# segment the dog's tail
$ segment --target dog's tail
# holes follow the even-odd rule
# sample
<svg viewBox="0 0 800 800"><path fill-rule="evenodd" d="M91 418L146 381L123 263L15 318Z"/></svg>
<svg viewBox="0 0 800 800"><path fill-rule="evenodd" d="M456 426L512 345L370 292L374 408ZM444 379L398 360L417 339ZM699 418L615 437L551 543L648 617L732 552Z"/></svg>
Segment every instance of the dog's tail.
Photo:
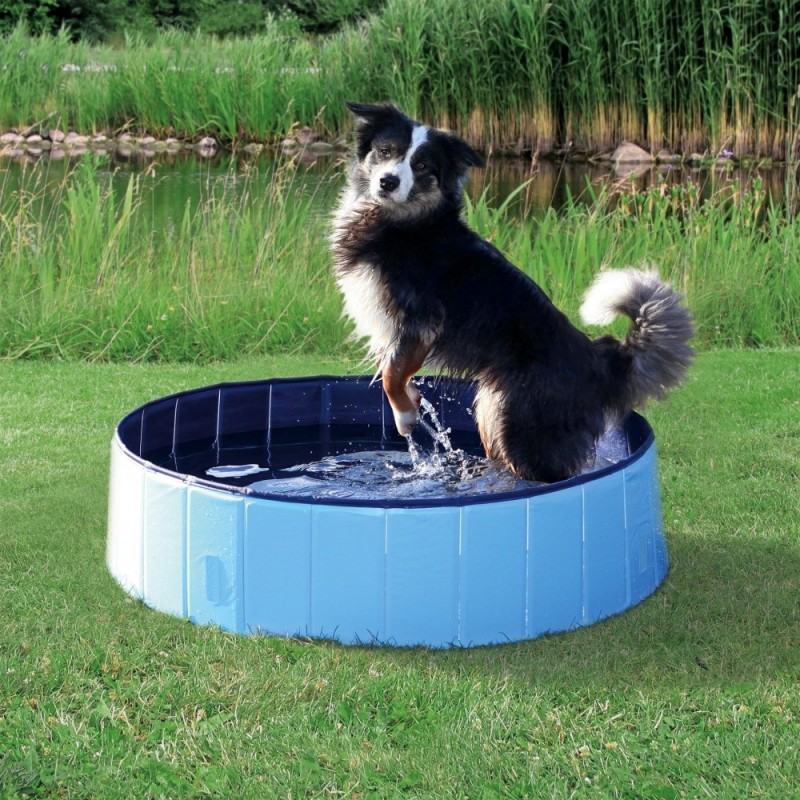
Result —
<svg viewBox="0 0 800 800"><path fill-rule="evenodd" d="M650 399L660 399L673 387L682 382L694 353L688 343L695 331L691 315L688 309L680 303L682 295L660 280L655 269L647 272L631 269L623 269L601 272L585 295L580 314L584 322L591 325L606 325L619 315L628 316L633 323L627 335L618 345L619 352L630 359L631 366L626 381L626 405L628 409L642 406Z"/></svg>

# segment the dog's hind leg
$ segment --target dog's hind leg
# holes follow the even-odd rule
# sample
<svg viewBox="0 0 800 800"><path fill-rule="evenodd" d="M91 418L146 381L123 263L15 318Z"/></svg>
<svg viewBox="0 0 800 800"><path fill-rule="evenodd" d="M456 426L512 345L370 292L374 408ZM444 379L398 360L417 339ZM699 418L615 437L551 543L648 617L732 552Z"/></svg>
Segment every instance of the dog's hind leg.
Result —
<svg viewBox="0 0 800 800"><path fill-rule="evenodd" d="M431 347L418 339L407 338L400 341L393 350L385 355L381 363L381 373L383 389L391 405L396 426L399 433L405 436L412 432L418 421L418 410L421 398L420 393L410 381L423 364Z"/></svg>
<svg viewBox="0 0 800 800"><path fill-rule="evenodd" d="M587 419L553 406L543 410L530 396L529 392L511 387L500 388L488 383L481 383L476 394L474 405L476 422L484 449L488 458L500 462L514 474L525 480L549 483L566 479L578 473L586 461L587 454L592 450L595 437L592 432L596 428L597 437L602 431L602 417ZM549 420L551 424L541 425L541 419Z"/></svg>
<svg viewBox="0 0 800 800"><path fill-rule="evenodd" d="M504 392L486 383L481 382L478 387L474 402L474 416L483 448L488 458L506 463L507 459L505 453L502 425L505 402Z"/></svg>

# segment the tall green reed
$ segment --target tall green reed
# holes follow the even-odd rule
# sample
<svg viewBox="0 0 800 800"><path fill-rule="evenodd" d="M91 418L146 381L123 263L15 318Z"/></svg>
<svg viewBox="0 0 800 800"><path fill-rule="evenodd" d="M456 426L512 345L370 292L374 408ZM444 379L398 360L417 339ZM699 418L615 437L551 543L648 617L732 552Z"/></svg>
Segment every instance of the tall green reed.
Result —
<svg viewBox="0 0 800 800"><path fill-rule="evenodd" d="M353 358L361 352L348 340L349 326L341 319L341 302L333 282L327 245L331 192L340 177L327 174L310 190L288 162L280 165L265 183L254 170L204 181L200 201L188 203L180 214L154 227L145 202L148 178L131 178L120 190L103 163L88 158L55 187L34 171L23 191L0 193L0 358L51 357L67 359L205 361L269 353L310 352ZM572 200L559 214L552 210L538 220L519 214L527 184L498 206L486 188L466 209L468 221L545 289L557 304L575 319L581 296L600 268L653 264L685 294L698 322L698 346L775 346L800 344L800 273L795 262L800 248L800 220L768 202L757 180L748 188L735 185L704 202L694 185L662 186L643 192L601 192L589 204Z"/></svg>
<svg viewBox="0 0 800 800"><path fill-rule="evenodd" d="M796 105L800 74L800 18L793 0L613 0L566 0L560 4L539 0L461 0L387 0L381 11L328 37L309 38L286 18L269 16L254 37L221 39L183 32L164 32L151 39L130 36L120 50L71 44L64 35L34 39L19 27L0 43L0 126L29 124L51 118L80 129L134 127L186 135L210 133L226 140L279 138L295 123L314 125L329 134L349 128L344 99L393 100L413 113L441 125L457 128L477 146L551 151L558 142L601 151L629 138L656 150L666 145L686 153L730 151L772 157L797 158L800 137ZM64 63L78 64L81 72L60 72Z"/></svg>
<svg viewBox="0 0 800 800"><path fill-rule="evenodd" d="M116 360L213 360L266 352L325 351L345 338L338 299L333 289L325 240L329 223L316 198L294 178L293 166L283 164L261 190L254 194L255 174L232 175L204 186L202 202L186 206L181 217L153 230L143 208L141 180L132 177L121 194L88 159L65 181L51 210L41 215L35 187L15 199L5 198L0 211L0 352L5 357L53 357Z"/></svg>
<svg viewBox="0 0 800 800"><path fill-rule="evenodd" d="M575 321L583 292L600 269L630 266L653 268L684 293L697 321L697 343L701 347L800 345L800 271L797 267L797 247L800 243L800 221L769 200L758 179L747 187L734 184L703 201L695 183L673 186L664 184L643 192L604 190L587 204L570 201L564 212L549 211L541 220L518 220L508 217L508 206L492 209L483 197L467 209L470 222L502 248L509 258L535 279ZM615 326L619 334L625 326Z"/></svg>

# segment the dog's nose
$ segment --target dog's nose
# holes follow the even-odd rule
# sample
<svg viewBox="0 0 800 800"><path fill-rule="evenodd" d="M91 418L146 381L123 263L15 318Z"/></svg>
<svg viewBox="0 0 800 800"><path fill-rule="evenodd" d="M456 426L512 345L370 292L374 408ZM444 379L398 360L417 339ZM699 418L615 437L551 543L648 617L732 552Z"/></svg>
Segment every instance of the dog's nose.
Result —
<svg viewBox="0 0 800 800"><path fill-rule="evenodd" d="M385 191L390 192L394 191L400 185L400 180L398 176L390 174L380 177L380 188Z"/></svg>

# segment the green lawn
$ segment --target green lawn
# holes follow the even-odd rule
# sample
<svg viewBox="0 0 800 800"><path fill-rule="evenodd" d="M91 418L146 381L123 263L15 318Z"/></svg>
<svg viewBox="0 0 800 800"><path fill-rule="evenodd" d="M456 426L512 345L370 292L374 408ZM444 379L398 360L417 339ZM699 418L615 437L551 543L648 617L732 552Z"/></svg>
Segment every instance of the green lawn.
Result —
<svg viewBox="0 0 800 800"><path fill-rule="evenodd" d="M328 643L238 637L161 615L124 595L104 566L109 445L115 424L128 410L155 396L222 380L357 370L357 365L289 357L207 366L0 363L0 798L301 797L542 798L552 797L691 798L800 797L800 350L707 352L699 356L687 386L647 412L657 436L671 571L662 588L638 608L585 630L502 647L447 651L347 648Z"/></svg>

